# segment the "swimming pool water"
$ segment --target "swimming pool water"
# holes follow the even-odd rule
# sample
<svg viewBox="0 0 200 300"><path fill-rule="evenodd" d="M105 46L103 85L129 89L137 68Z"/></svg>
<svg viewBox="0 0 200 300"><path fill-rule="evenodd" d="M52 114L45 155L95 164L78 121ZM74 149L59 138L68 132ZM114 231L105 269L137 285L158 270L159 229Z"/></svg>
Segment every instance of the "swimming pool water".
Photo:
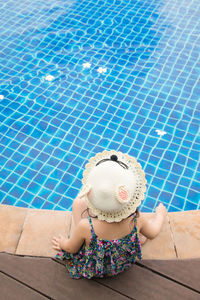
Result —
<svg viewBox="0 0 200 300"><path fill-rule="evenodd" d="M199 154L200 140L199 133L200 63L199 59L200 47L200 0L189 1L171 0L107 0L103 1L93 0L64 1L64 0L41 1L19 0L6 1L0 0L1 5L0 16L1 20L0 41L0 86L0 203L24 207L65 210L70 209L73 201L80 189L83 169L88 159L99 151L115 149L130 154L138 159L145 171L148 183L146 197L141 206L141 211L153 211L160 200L166 205L169 211L177 211L199 209Z"/></svg>

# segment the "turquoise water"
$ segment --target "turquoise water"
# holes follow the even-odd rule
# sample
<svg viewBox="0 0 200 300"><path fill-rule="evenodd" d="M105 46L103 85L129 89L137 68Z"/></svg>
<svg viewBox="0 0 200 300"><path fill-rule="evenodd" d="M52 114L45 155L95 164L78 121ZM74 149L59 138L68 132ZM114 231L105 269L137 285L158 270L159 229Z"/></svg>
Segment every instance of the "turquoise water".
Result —
<svg viewBox="0 0 200 300"><path fill-rule="evenodd" d="M73 200L80 190L83 169L89 158L100 151L113 149L127 153L137 158L145 171L148 183L146 198L141 205L141 211L152 211L160 201L164 203L169 211L177 211L199 209L199 156L200 140L199 133L200 63L199 59L200 47L200 1L163 1L159 0L127 1L67 1L61 0L43 1L1 1L0 59L0 166L0 203L24 207L62 210L71 209Z"/></svg>

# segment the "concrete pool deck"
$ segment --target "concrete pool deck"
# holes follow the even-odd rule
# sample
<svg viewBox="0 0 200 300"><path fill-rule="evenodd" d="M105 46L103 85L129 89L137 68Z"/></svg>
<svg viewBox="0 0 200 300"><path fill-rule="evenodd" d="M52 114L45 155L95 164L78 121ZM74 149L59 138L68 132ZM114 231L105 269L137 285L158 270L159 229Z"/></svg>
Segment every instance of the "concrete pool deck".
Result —
<svg viewBox="0 0 200 300"><path fill-rule="evenodd" d="M31 209L15 207L7 205L0 205L0 252L4 252L12 254L45 257L54 257L56 253L51 247L51 240L54 235L62 234L66 235L70 232L71 224L71 212ZM143 258L146 259L179 259L200 258L200 210L194 211L178 212L168 213L161 233L153 240L149 240L142 246ZM151 213L147 215L151 218Z"/></svg>

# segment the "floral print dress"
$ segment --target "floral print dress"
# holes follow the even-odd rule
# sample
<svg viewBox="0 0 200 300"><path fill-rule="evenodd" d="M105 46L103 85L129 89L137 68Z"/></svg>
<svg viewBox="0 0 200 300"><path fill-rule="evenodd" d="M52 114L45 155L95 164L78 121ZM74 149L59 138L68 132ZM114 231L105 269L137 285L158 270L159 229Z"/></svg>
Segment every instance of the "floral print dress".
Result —
<svg viewBox="0 0 200 300"><path fill-rule="evenodd" d="M93 277L100 277L113 276L118 274L129 268L135 261L136 257L140 259L142 258L140 241L136 225L136 218L134 218L134 227L131 233L124 237L124 238L112 240L106 240L98 238L94 231L92 223L91 218L89 218L89 222L91 227L91 237L90 244L87 248L84 243L80 250L75 254L68 253L63 250L55 256L57 258L66 261L66 266L72 278L79 279L83 277L90 279Z"/></svg>

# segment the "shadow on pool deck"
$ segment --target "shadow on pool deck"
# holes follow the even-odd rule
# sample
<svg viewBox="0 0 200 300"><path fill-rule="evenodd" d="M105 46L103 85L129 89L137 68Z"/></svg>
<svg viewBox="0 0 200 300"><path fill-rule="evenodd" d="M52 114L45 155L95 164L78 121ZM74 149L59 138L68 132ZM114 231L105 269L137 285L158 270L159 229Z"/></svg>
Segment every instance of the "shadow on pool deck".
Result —
<svg viewBox="0 0 200 300"><path fill-rule="evenodd" d="M89 280L72 280L63 264L53 259L56 253L51 248L51 237L60 233L68 234L71 227L71 212L66 212L42 210L32 210L4 205L0 205L0 226L1 230L0 241L0 281L1 295L2 299L62 299L103 299L142 299L200 299L199 289L200 267L200 211L193 211L177 213L168 213L166 221L160 234L153 240L148 242L142 247L143 259L127 271L113 278Z"/></svg>

